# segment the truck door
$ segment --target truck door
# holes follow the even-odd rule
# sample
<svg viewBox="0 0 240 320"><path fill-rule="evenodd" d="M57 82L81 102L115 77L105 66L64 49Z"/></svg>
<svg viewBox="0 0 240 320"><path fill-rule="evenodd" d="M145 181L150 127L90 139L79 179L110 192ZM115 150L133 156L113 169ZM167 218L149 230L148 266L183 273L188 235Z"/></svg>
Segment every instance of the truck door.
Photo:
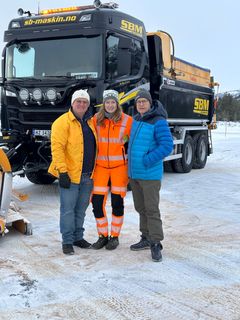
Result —
<svg viewBox="0 0 240 320"><path fill-rule="evenodd" d="M150 91L154 99L159 99L159 88L162 82L162 78L161 75L163 71L162 45L161 40L158 36L154 35L148 35L147 38L148 44L149 58L150 78Z"/></svg>

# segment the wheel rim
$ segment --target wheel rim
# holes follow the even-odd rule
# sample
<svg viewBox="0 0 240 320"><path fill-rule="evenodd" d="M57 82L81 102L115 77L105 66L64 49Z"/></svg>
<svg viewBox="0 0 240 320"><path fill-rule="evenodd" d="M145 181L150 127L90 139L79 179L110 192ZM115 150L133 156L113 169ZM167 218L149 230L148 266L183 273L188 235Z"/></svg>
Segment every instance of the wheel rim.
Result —
<svg viewBox="0 0 240 320"><path fill-rule="evenodd" d="M190 144L189 142L186 146L185 153L185 163L188 165L190 165L192 161L193 157L193 150L191 145Z"/></svg>
<svg viewBox="0 0 240 320"><path fill-rule="evenodd" d="M202 140L200 144L200 160L203 162L205 160L207 152L206 149L206 145L204 140Z"/></svg>

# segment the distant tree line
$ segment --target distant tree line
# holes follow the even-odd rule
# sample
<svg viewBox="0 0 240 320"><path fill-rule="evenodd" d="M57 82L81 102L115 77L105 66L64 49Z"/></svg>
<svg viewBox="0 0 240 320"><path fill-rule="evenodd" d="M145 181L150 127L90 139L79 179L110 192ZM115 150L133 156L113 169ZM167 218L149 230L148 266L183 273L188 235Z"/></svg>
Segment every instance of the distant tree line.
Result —
<svg viewBox="0 0 240 320"><path fill-rule="evenodd" d="M240 101L239 96L237 97L235 97L230 94L225 94L220 98L219 99L218 104L216 112L218 121L240 121Z"/></svg>

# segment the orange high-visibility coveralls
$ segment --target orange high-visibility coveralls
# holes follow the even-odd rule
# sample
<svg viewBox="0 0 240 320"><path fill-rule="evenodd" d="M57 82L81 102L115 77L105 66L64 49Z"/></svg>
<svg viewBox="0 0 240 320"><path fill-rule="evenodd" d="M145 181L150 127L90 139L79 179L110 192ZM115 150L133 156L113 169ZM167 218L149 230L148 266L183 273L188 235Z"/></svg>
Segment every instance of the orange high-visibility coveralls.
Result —
<svg viewBox="0 0 240 320"><path fill-rule="evenodd" d="M105 119L102 126L97 125L96 114L94 117L94 124L96 128L98 139L98 152L95 169L93 177L94 183L92 197L93 211L96 220L98 235L108 236L108 222L105 207L110 184L111 192L112 218L111 225L111 237L118 237L123 223L124 208L123 199L126 194L128 181L127 162L127 155L125 149L130 134L133 118L123 113L122 113L120 121L115 123L110 119Z"/></svg>

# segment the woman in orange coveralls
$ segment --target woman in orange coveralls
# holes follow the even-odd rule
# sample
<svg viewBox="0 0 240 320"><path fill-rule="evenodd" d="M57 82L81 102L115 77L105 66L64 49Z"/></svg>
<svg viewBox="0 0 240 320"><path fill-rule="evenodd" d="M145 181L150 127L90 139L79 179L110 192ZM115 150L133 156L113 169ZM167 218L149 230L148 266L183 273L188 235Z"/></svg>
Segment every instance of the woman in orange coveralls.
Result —
<svg viewBox="0 0 240 320"><path fill-rule="evenodd" d="M92 196L93 212L95 217L99 239L92 246L93 249L100 249L104 247L109 250L115 249L120 244L118 239L123 222L124 208L124 204L123 199L126 195L128 180L126 147L130 134L133 118L123 113L118 101L118 92L114 90L105 90L103 94L103 105L94 117L94 124L97 130L98 142L98 154L93 178L94 184ZM112 214L111 229L108 233L108 222L105 207L109 189L111 187L111 198Z"/></svg>

